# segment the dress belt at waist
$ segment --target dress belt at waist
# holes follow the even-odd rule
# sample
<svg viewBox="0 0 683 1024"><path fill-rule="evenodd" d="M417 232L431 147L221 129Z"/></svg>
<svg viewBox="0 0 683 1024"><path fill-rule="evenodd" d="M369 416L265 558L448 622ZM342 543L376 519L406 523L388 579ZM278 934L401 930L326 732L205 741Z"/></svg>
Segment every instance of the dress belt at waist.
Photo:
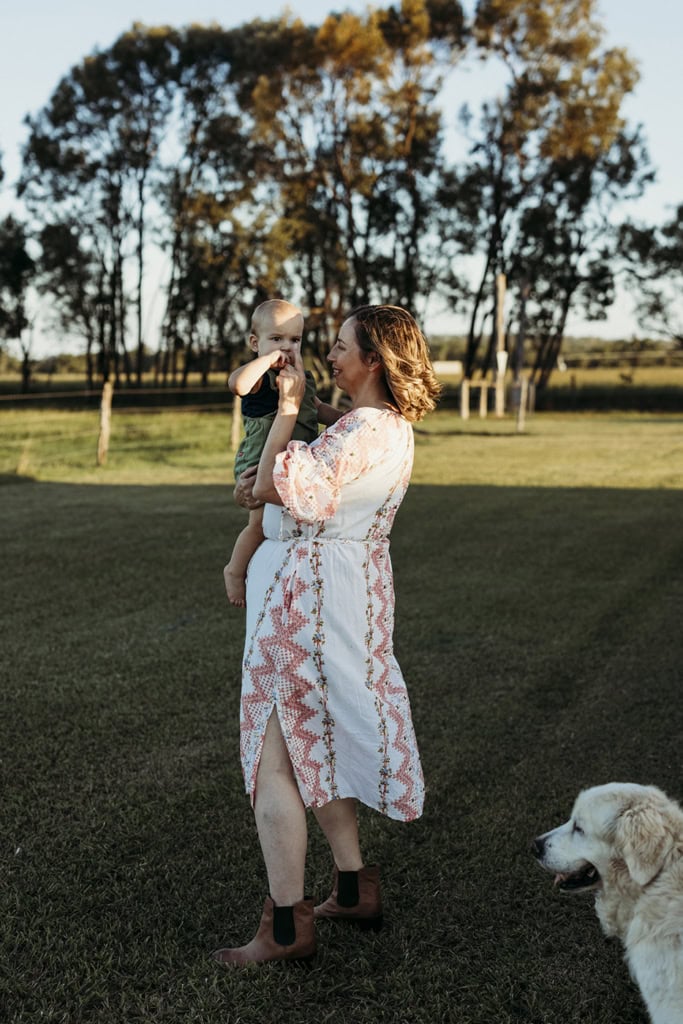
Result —
<svg viewBox="0 0 683 1024"><path fill-rule="evenodd" d="M358 538L340 537L321 535L317 535L311 532L303 532L299 534L286 534L280 535L277 539L282 542L287 543L299 543L308 544L312 543L333 544L350 544L363 545L388 543L390 537L386 536L374 536Z"/></svg>

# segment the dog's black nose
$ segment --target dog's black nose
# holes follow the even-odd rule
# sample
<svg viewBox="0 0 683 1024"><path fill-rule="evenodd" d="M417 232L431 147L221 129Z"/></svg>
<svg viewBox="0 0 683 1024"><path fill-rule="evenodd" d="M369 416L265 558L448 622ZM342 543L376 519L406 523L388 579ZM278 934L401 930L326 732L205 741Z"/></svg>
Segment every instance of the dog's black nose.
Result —
<svg viewBox="0 0 683 1024"><path fill-rule="evenodd" d="M533 839L530 845L531 851L536 858L540 858L543 854L545 845L545 839L541 837Z"/></svg>

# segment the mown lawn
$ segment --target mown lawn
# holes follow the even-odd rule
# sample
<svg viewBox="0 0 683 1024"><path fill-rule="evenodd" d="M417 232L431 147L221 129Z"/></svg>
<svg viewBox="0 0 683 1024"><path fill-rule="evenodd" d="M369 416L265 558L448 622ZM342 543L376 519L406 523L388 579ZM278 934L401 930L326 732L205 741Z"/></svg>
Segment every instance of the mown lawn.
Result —
<svg viewBox="0 0 683 1024"><path fill-rule="evenodd" d="M243 618L223 597L221 570L244 516L229 500L228 414L121 414L115 420L108 466L94 469L97 415L5 412L0 418L3 581L0 746L3 827L0 866L0 1022L252 1024L276 1022L514 1024L645 1024L647 1018L615 944L603 938L588 898L561 898L528 854L529 838L564 819L579 787L614 779L654 783L682 799L683 417L536 415L520 437L511 421L462 422L447 412L431 417L417 436L416 474L391 538L398 602L396 649L410 688L428 787L427 811L419 822L402 826L362 812L366 857L383 865L387 925L377 936L320 925L318 958L310 971L279 965L231 973L212 964L210 949L250 937L265 893L265 879L238 762L238 697ZM308 882L313 897L327 892L330 866L327 852L312 822Z"/></svg>

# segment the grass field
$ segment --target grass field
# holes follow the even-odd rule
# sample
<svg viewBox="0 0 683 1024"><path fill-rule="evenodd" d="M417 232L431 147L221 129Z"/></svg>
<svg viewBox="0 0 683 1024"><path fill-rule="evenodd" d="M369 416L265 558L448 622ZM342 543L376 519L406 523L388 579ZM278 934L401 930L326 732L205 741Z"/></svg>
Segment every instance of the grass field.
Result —
<svg viewBox="0 0 683 1024"><path fill-rule="evenodd" d="M3 824L0 866L0 1021L4 1024L177 1024L310 1024L434 1024L646 1024L647 1017L615 944L603 938L589 898L561 898L527 852L530 837L565 819L579 787L615 779L655 783L682 799L683 416L534 416L521 436L511 420L462 421L448 412L429 417L417 437L415 474L391 538L397 596L396 650L409 685L428 787L425 816L409 826L361 812L366 859L382 864L387 924L376 936L320 925L318 955L311 971L277 965L232 973L213 966L210 949L250 937L265 893L265 878L238 761L238 703L243 614L227 606L220 572L244 515L231 504L227 413L115 414L108 466L93 468L98 414L44 411L0 415L3 583L0 743ZM313 897L326 895L331 864L313 823L307 883Z"/></svg>

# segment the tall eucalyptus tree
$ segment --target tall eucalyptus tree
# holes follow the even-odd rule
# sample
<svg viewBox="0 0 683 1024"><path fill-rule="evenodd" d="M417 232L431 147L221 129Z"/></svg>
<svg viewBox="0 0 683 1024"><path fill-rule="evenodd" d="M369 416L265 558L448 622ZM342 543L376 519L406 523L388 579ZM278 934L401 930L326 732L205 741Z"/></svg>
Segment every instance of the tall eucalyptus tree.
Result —
<svg viewBox="0 0 683 1024"><path fill-rule="evenodd" d="M428 4L421 0L405 0L399 7L369 11L364 17L349 13L328 16L315 32L293 21L279 34L277 60L267 60L267 45L255 66L268 66L268 74L257 75L245 100L255 122L255 136L265 154L264 175L275 187L264 195L272 215L271 241L286 252L292 279L300 283L305 306L314 311L313 322L321 339L330 335L349 306L369 300L393 301L415 307L435 285L439 246L434 236L438 210L434 201L443 169L441 114L435 102L448 63L460 52L463 20L459 3Z"/></svg>
<svg viewBox="0 0 683 1024"><path fill-rule="evenodd" d="M137 24L108 50L87 57L61 80L47 105L34 117L27 119L30 131L25 150L19 191L39 225L77 225L82 245L90 250L101 283L100 298L107 317L107 331L103 338L103 372L108 375L110 361L118 378L122 356L126 375L130 378L133 370L126 344L131 293L124 270L129 255L136 256L135 286L137 375L141 374L143 345L142 313L146 216L150 197L150 178L158 167L159 151L169 113L173 90L176 32L167 28L148 30Z"/></svg>
<svg viewBox="0 0 683 1024"><path fill-rule="evenodd" d="M481 53L497 57L506 69L508 80L501 98L485 102L477 128L468 110L462 116L472 134L471 159L459 175L453 201L470 225L481 257L482 273L472 293L465 373L471 375L477 363L485 323L493 315L494 276L506 273L518 321L524 321L538 344L534 372L539 383L545 383L560 349L569 311L580 302L595 316L611 301L611 272L605 259L611 229L608 209L616 200L638 193L648 179L647 161L639 134L626 132L621 110L622 101L638 80L635 65L623 49L602 49L604 31L597 18L596 0L480 0L472 27ZM481 368L487 370L491 346Z"/></svg>

